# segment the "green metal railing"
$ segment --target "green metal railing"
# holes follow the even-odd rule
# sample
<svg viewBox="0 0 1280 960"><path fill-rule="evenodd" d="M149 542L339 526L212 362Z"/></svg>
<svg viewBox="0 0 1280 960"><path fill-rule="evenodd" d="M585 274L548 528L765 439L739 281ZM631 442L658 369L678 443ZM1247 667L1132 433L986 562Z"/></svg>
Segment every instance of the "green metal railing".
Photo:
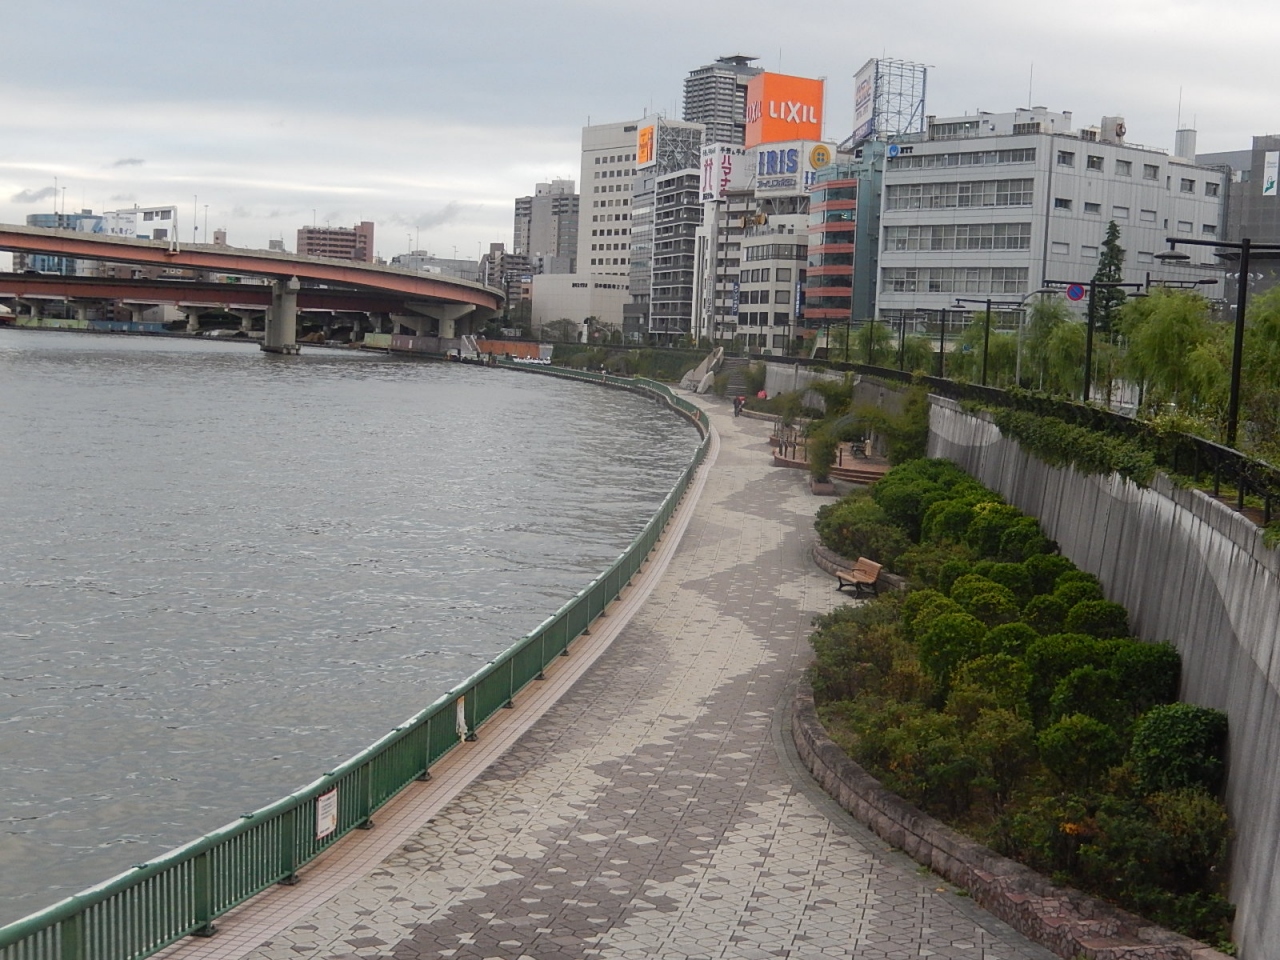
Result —
<svg viewBox="0 0 1280 960"><path fill-rule="evenodd" d="M0 929L0 960L133 960L145 957L184 937L211 935L215 918L275 884L294 882L296 871L353 829L372 826L372 814L411 782L427 778L432 765L510 703L603 612L642 567L675 512L708 448L706 415L658 382L542 368L536 372L618 386L655 397L695 423L704 437L693 458L646 527L612 565L526 637L401 726L333 770L289 796L161 856ZM336 808L324 831L318 830L318 814L336 799Z"/></svg>

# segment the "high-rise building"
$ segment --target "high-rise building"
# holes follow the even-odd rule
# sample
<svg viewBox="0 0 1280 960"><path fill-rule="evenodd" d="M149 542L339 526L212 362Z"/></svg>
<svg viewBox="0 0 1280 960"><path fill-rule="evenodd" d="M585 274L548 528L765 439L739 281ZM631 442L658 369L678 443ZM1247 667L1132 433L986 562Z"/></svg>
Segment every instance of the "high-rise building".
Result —
<svg viewBox="0 0 1280 960"><path fill-rule="evenodd" d="M578 246L579 212L580 198L574 189L574 180L554 180L549 183L537 183L534 195L515 199L513 253L528 257L537 273L571 273L575 271Z"/></svg>
<svg viewBox="0 0 1280 960"><path fill-rule="evenodd" d="M747 86L751 78L763 71L750 65L758 58L740 55L720 57L714 62L691 71L684 82L683 119L688 122L701 123L705 128L705 141L739 145L745 143Z"/></svg>
<svg viewBox="0 0 1280 960"><path fill-rule="evenodd" d="M1116 222L1125 256L1123 281L1143 283L1148 279L1192 280L1214 276L1217 267L1211 247L1189 246L1190 264L1175 266L1155 260L1170 235L1201 239L1221 236L1225 174L1155 149L1126 143L1123 118L1107 117L1097 126L1072 129L1071 115L1037 107L1001 114L986 113L948 118L929 117L923 134L899 137L890 146L886 163L878 263L877 314L888 321L954 309L956 297L1018 301L1041 288L1045 281L1087 282L1094 276L1109 222Z"/></svg>
<svg viewBox="0 0 1280 960"><path fill-rule="evenodd" d="M369 262L374 262L374 223L363 221L353 228L305 226L297 230L297 251L300 255Z"/></svg>

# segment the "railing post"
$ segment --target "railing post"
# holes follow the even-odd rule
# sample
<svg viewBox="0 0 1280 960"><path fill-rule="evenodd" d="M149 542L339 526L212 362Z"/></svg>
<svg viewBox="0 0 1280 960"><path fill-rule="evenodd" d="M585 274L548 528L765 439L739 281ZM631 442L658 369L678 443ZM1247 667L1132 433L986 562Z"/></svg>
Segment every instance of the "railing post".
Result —
<svg viewBox="0 0 1280 960"><path fill-rule="evenodd" d="M60 946L60 960L84 960L85 954L84 929L84 911L80 910L59 924Z"/></svg>
<svg viewBox="0 0 1280 960"><path fill-rule="evenodd" d="M279 884L289 886L296 884L298 880L296 873L296 834L297 806L295 805L284 812L281 816L279 822L278 850L279 854L278 864Z"/></svg>
<svg viewBox="0 0 1280 960"><path fill-rule="evenodd" d="M367 760L360 766L360 777L362 781L360 793L361 807L361 819L357 825L360 830L372 830L375 825L371 818L372 807L373 777L372 760Z"/></svg>
<svg viewBox="0 0 1280 960"><path fill-rule="evenodd" d="M213 895L212 868L210 851L206 850L195 857L193 861L193 879L194 917L199 926L191 933L194 937L211 937L217 930L212 922L213 916Z"/></svg>

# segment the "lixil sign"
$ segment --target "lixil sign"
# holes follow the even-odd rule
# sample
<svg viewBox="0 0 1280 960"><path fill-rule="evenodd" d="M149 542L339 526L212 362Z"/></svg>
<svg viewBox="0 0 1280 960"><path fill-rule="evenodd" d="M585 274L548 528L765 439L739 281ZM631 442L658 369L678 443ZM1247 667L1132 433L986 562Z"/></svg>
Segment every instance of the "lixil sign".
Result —
<svg viewBox="0 0 1280 960"><path fill-rule="evenodd" d="M750 147L765 143L821 139L824 81L771 73L763 73L750 78L747 91L745 146Z"/></svg>

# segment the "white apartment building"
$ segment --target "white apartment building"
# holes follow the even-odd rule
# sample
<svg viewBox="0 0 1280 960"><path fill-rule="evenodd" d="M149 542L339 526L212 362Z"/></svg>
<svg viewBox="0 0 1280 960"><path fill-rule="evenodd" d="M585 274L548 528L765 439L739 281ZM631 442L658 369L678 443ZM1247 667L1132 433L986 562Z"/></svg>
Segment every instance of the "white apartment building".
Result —
<svg viewBox="0 0 1280 960"><path fill-rule="evenodd" d="M1125 252L1124 282L1145 283L1148 279L1191 280L1222 275L1210 248L1186 247L1191 263L1172 267L1154 259L1170 236L1213 238L1222 232L1224 173L1153 148L1126 143L1123 118L1107 117L1096 127L1072 128L1071 114L1037 107L1006 113L928 119L926 133L896 138L886 162L878 263L877 312L883 320L953 309L957 297L1018 301L1042 288L1045 281L1088 282L1094 275L1109 222L1116 221Z"/></svg>
<svg viewBox="0 0 1280 960"><path fill-rule="evenodd" d="M156 207L135 207L131 209L104 212L99 222L94 225L92 232L109 235L152 240L172 241L177 239L177 206Z"/></svg>

